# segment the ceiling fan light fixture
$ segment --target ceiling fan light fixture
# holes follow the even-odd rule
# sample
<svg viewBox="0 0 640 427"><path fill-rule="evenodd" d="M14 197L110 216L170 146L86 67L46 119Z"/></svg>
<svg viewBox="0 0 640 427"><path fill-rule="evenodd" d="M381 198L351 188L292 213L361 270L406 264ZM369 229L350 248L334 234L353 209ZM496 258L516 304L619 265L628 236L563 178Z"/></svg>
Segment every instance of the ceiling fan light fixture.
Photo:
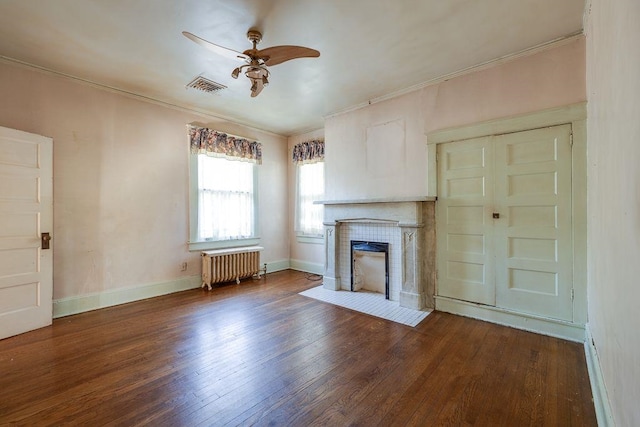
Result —
<svg viewBox="0 0 640 427"><path fill-rule="evenodd" d="M261 79L263 75L267 75L268 71L264 65L256 63L252 63L244 66L242 67L247 67L245 74L248 78L253 79Z"/></svg>
<svg viewBox="0 0 640 427"><path fill-rule="evenodd" d="M258 43L262 40L262 36L261 32L255 29L250 29L247 33L247 38L252 44L252 49L248 49L243 52L221 46L203 39L187 31L183 31L182 34L194 42L216 53L232 59L245 61L245 64L234 69L231 74L234 79L238 78L242 71L251 81L251 96L255 97L261 92L263 88L269 84L268 78L270 74L267 68L293 59L302 58L314 58L320 56L320 52L314 49L300 46L287 45L281 46L274 46L264 49L257 49Z"/></svg>

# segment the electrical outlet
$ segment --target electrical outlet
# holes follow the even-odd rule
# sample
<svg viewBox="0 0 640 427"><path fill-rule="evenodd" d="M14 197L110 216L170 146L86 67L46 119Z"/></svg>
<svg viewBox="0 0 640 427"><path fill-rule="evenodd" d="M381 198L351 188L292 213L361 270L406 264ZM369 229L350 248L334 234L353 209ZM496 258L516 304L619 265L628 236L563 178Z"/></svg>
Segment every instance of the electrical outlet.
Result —
<svg viewBox="0 0 640 427"><path fill-rule="evenodd" d="M187 262L183 262L181 265L181 271L185 271L187 270L187 266L188 266Z"/></svg>

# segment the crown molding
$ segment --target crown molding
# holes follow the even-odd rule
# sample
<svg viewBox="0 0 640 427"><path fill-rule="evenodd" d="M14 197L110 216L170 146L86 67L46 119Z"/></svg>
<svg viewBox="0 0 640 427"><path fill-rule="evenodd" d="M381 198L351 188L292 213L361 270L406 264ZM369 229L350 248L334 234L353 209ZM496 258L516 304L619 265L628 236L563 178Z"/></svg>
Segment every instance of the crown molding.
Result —
<svg viewBox="0 0 640 427"><path fill-rule="evenodd" d="M480 71L522 58L565 45L580 39L584 36L584 32L581 31L544 43L525 49L521 51L500 57L478 64L447 74L420 83L367 101L329 114L324 116L324 120L347 113L359 110L374 104L396 98L446 81L452 79Z"/></svg>
<svg viewBox="0 0 640 427"><path fill-rule="evenodd" d="M74 81L74 82L112 93L124 96L133 99L189 114L195 114L209 119L222 120L259 132L276 137L286 138L287 135L277 133L251 125L236 118L215 114L208 111L182 106L155 98L131 92L115 87L99 83L69 74L53 70L13 58L2 55L0 55L0 62L26 68L46 74Z"/></svg>

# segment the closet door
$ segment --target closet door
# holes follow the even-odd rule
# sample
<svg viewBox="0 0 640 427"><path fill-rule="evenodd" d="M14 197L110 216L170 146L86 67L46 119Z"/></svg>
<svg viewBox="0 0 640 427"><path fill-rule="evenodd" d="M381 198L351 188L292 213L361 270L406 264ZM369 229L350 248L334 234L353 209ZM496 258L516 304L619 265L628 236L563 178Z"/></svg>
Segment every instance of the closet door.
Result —
<svg viewBox="0 0 640 427"><path fill-rule="evenodd" d="M495 136L495 208L500 217L495 220L496 300L497 306L557 319L572 320L572 274L571 161L570 124L553 127Z"/></svg>
<svg viewBox="0 0 640 427"><path fill-rule="evenodd" d="M493 234L494 230L492 217L494 158L492 141L489 137L442 144L438 145L438 199L436 211L438 260L438 295L490 305L495 305L495 291Z"/></svg>

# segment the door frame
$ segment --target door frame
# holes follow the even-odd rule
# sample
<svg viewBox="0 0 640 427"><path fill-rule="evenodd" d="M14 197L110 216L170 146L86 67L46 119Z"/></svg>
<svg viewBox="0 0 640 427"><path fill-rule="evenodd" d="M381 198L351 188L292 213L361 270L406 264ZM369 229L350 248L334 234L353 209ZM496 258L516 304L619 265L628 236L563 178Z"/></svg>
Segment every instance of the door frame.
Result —
<svg viewBox="0 0 640 427"><path fill-rule="evenodd" d="M587 188L586 121L587 117L586 102L575 104L536 112L434 131L426 135L428 157L427 162L428 196L437 196L437 144L487 136L511 133L565 124L571 124L572 140L572 204L573 222L572 226L573 256L573 322L565 322L467 302L459 302L436 294L436 310L446 311L465 315L580 342L584 341L587 316L587 292L586 288L587 258ZM436 258L440 250L436 247Z"/></svg>

